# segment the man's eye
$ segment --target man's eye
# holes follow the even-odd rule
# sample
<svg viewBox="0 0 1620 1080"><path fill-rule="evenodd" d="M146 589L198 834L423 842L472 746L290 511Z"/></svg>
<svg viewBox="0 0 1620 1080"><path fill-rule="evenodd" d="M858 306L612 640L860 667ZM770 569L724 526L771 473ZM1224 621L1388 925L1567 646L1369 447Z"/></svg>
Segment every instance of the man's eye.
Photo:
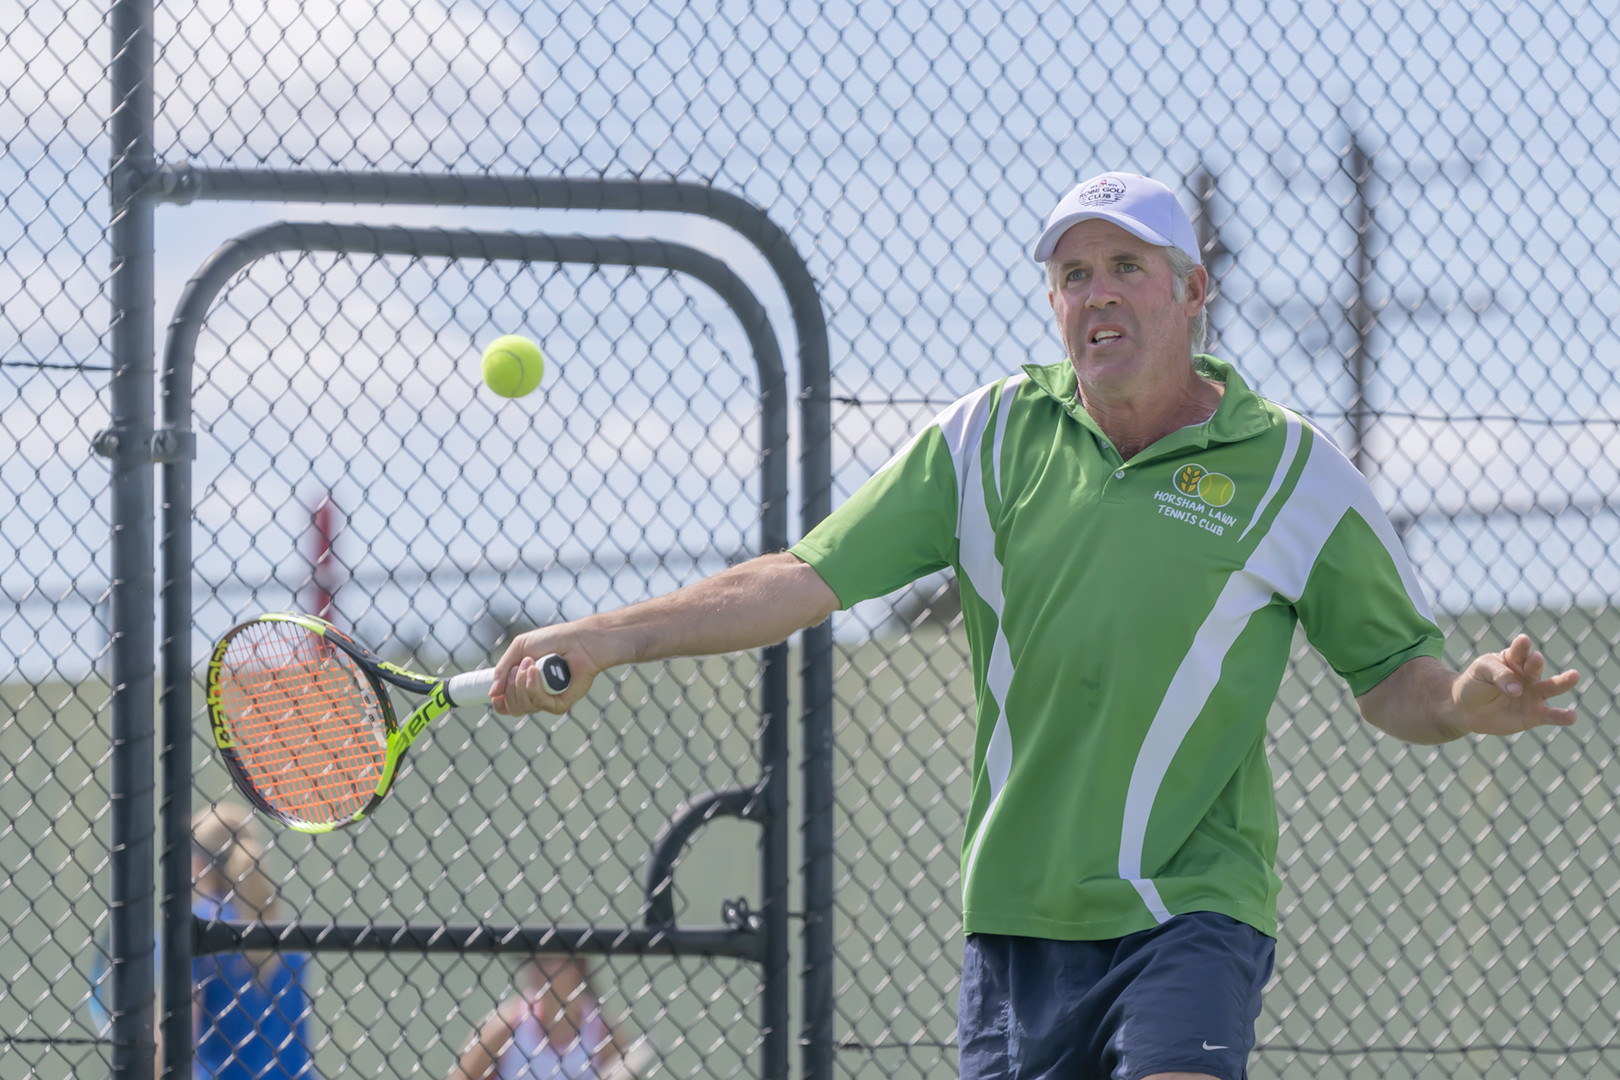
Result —
<svg viewBox="0 0 1620 1080"><path fill-rule="evenodd" d="M1084 275L1084 271L1080 269L1072 269L1066 276L1067 280L1073 282L1081 280Z"/></svg>
<svg viewBox="0 0 1620 1080"><path fill-rule="evenodd" d="M1124 262L1118 265L1122 272L1134 272L1140 269L1138 265L1130 262Z"/></svg>

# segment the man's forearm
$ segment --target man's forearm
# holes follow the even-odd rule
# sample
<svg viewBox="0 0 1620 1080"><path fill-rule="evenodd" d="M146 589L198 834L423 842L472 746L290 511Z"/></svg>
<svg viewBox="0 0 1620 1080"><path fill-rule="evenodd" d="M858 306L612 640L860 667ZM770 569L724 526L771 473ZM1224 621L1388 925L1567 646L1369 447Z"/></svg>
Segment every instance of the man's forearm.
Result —
<svg viewBox="0 0 1620 1080"><path fill-rule="evenodd" d="M1417 657L1398 668L1383 681L1357 699L1358 708L1368 722L1404 741L1424 745L1434 745L1450 741L1469 733L1461 718L1453 699L1453 687L1457 674L1432 657Z"/></svg>
<svg viewBox="0 0 1620 1080"><path fill-rule="evenodd" d="M839 607L837 597L814 570L791 554L779 553L754 559L666 595L614 611L586 617L574 624L582 643L603 668L680 656L719 654L756 648L782 641L798 630L820 623Z"/></svg>
<svg viewBox="0 0 1620 1080"><path fill-rule="evenodd" d="M1356 701L1367 721L1405 741L1422 744L1439 744L1470 734L1512 735L1543 725L1568 726L1576 721L1574 708L1553 706L1549 700L1574 690L1580 681L1577 671L1569 670L1545 679L1545 658L1522 633L1505 649L1477 656L1460 676L1435 659L1423 656L1409 661Z"/></svg>
<svg viewBox="0 0 1620 1080"><path fill-rule="evenodd" d="M536 711L560 713L584 697L596 675L615 666L679 656L707 655L752 649L780 642L798 630L821 622L840 606L837 597L814 569L789 553L761 556L667 595L614 611L527 632L514 640L494 669L490 696L496 711L510 716ZM548 654L560 655L573 673L569 687L556 694L543 686L535 664Z"/></svg>

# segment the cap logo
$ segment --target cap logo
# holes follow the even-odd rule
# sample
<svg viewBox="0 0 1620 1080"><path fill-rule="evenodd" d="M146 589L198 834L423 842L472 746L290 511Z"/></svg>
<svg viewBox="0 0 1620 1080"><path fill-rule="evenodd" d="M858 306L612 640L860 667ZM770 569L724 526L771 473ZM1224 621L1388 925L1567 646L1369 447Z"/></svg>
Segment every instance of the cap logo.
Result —
<svg viewBox="0 0 1620 1080"><path fill-rule="evenodd" d="M1079 191L1075 193L1075 203L1082 206L1108 205L1119 201L1125 196L1126 188L1122 181L1113 177L1105 176L1099 178Z"/></svg>

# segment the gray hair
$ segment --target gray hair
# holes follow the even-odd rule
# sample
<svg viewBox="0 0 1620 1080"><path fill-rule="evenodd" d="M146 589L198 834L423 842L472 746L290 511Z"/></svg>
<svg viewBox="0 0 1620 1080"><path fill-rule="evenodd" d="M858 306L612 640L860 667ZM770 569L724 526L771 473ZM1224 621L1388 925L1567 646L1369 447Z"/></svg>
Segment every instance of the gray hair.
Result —
<svg viewBox="0 0 1620 1080"><path fill-rule="evenodd" d="M1187 285L1192 270L1198 264L1180 247L1172 245L1159 248L1165 255L1173 274L1172 293L1174 299L1179 302L1185 301ZM1200 354L1206 347L1208 332L1207 293L1206 303L1195 316L1190 319L1188 326L1192 355Z"/></svg>
<svg viewBox="0 0 1620 1080"><path fill-rule="evenodd" d="M1172 296L1178 302L1185 302L1188 280L1196 263L1184 250L1174 245L1156 247L1163 254L1172 272ZM1206 308L1190 319L1188 325L1191 355L1196 355L1203 351L1207 342L1208 328L1207 301ZM1047 260L1045 266L1049 288L1055 290L1059 287L1056 280L1057 260Z"/></svg>

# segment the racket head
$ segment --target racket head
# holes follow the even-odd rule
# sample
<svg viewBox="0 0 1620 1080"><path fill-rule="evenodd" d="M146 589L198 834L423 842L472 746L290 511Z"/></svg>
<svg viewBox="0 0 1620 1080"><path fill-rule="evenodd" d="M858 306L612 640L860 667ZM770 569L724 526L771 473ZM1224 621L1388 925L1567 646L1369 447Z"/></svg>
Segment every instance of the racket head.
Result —
<svg viewBox="0 0 1620 1080"><path fill-rule="evenodd" d="M359 821L369 814L386 794L395 773L397 719L385 688L375 671L376 658L328 623L310 616L277 613L262 615L231 628L214 647L207 671L207 704L214 743L239 790L260 812L297 831L317 834Z"/></svg>

